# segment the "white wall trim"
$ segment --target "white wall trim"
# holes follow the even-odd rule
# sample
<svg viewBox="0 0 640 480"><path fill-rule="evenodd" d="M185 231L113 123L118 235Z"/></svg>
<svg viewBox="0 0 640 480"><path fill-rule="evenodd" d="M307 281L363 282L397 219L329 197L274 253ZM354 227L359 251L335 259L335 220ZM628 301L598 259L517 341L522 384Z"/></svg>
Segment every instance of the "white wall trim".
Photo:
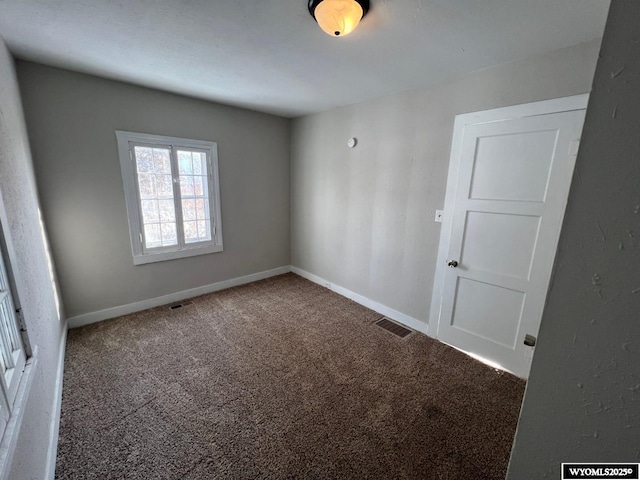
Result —
<svg viewBox="0 0 640 480"><path fill-rule="evenodd" d="M33 355L27 359L14 402L14 407L5 430L0 447L0 480L8 480L17 443L26 407L34 377L35 377L38 360L38 347L36 346L33 351Z"/></svg>
<svg viewBox="0 0 640 480"><path fill-rule="evenodd" d="M68 322L65 322L63 332L60 339L58 363L56 373L56 379L54 405L50 428L49 430L50 434L47 461L47 469L45 475L45 480L54 480L56 463L60 421L61 417L62 396L64 372L64 364L66 349L66 344L68 328Z"/></svg>
<svg viewBox="0 0 640 480"><path fill-rule="evenodd" d="M425 322L405 314L380 303L335 284L316 275L308 272L297 267L292 266L290 271L304 278L331 290L364 306L421 333L427 334L428 324Z"/></svg>
<svg viewBox="0 0 640 480"><path fill-rule="evenodd" d="M586 109L588 104L589 94L588 93L533 102L468 113L460 114L456 115L455 122L462 125L478 124L520 118Z"/></svg>
<svg viewBox="0 0 640 480"><path fill-rule="evenodd" d="M110 308L69 318L68 321L69 328L75 328L132 313L172 303L210 293L245 284L290 272L292 267L289 265L270 270L231 279L187 290L177 292L129 304Z"/></svg>
<svg viewBox="0 0 640 480"><path fill-rule="evenodd" d="M163 305L249 283L290 272L295 273L304 278L329 289L408 327L426 334L428 327L427 322L419 320L341 286L334 284L323 278L294 266L289 265L245 276L227 280L142 301L89 313L69 318L68 323L69 328L74 328Z"/></svg>

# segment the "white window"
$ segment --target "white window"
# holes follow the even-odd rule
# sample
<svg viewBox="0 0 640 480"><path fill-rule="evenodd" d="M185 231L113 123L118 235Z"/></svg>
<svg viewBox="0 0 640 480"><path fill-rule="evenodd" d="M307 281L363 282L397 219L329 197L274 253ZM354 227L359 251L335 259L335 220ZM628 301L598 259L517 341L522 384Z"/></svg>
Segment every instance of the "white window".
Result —
<svg viewBox="0 0 640 480"><path fill-rule="evenodd" d="M120 131L116 132L128 214L134 265L191 256L219 252L223 250L218 173L217 143Z"/></svg>
<svg viewBox="0 0 640 480"><path fill-rule="evenodd" d="M25 353L18 328L17 317L3 256L0 251L0 379L0 439L2 437L12 414L18 386L25 368Z"/></svg>

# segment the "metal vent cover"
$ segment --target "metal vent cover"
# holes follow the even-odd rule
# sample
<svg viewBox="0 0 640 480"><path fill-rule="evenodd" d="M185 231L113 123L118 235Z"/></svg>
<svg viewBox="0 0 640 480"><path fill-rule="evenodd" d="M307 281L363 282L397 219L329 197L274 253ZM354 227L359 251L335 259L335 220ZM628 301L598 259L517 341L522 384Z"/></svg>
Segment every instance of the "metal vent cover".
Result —
<svg viewBox="0 0 640 480"><path fill-rule="evenodd" d="M404 338L413 333L413 331L397 323L386 317L382 317L381 319L375 322L375 326L376 325L388 331L401 338Z"/></svg>
<svg viewBox="0 0 640 480"><path fill-rule="evenodd" d="M190 305L193 303L192 301L188 300L186 301L180 302L172 304L169 305L169 309L174 310L179 309L185 306Z"/></svg>

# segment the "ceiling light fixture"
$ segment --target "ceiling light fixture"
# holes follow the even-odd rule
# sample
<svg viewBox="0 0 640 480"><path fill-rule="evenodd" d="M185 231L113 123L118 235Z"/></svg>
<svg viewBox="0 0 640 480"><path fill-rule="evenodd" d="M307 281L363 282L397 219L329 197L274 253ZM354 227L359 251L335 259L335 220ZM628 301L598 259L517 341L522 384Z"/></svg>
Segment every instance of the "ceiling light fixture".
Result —
<svg viewBox="0 0 640 480"><path fill-rule="evenodd" d="M369 0L309 0L308 6L310 14L312 15L324 32L332 36L343 36L348 34L354 30L360 21L367 14L369 7Z"/></svg>

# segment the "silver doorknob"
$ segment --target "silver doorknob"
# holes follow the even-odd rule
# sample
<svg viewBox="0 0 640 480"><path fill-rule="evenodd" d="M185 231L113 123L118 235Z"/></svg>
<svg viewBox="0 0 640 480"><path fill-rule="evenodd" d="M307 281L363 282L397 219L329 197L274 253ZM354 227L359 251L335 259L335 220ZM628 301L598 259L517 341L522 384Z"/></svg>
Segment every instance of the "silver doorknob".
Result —
<svg viewBox="0 0 640 480"><path fill-rule="evenodd" d="M446 264L451 268L456 268L458 266L458 262L455 260L451 260Z"/></svg>

